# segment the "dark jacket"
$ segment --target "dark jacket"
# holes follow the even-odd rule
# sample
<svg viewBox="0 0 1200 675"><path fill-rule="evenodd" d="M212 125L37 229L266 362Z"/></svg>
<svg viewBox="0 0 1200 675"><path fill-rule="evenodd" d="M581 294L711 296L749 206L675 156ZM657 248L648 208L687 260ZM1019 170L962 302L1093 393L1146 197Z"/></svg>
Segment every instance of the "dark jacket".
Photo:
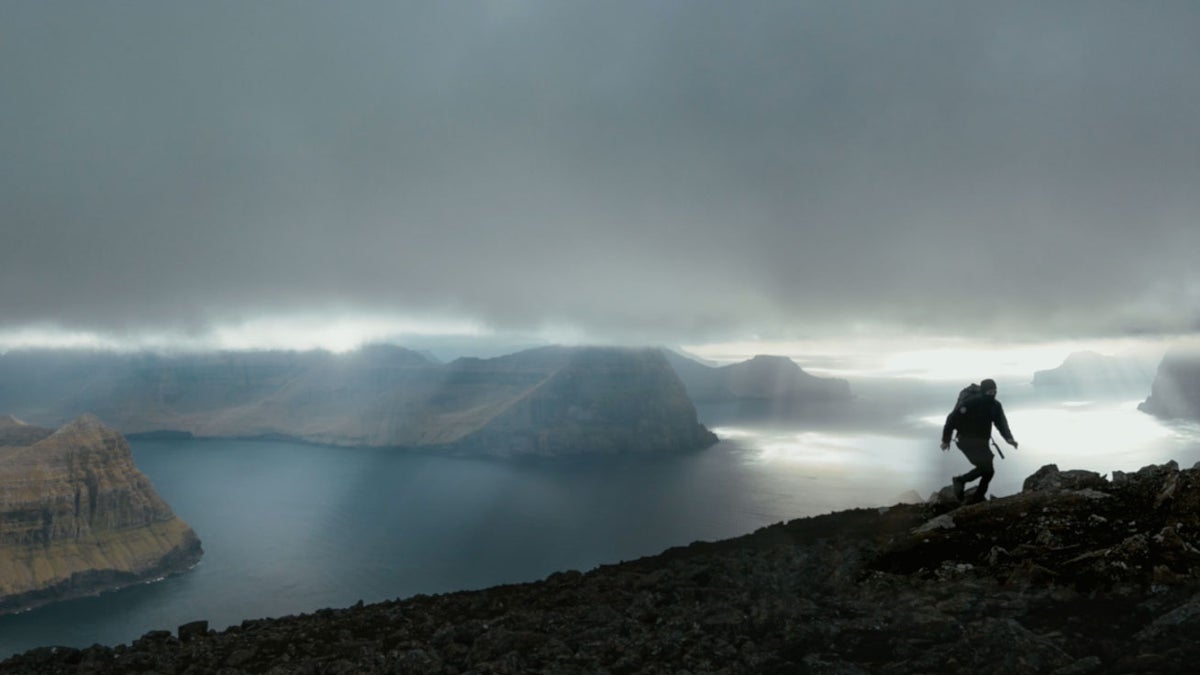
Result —
<svg viewBox="0 0 1200 675"><path fill-rule="evenodd" d="M1013 438L1001 403L994 398L980 394L969 397L948 414L942 433L942 443L949 443L953 431L957 428L959 439L985 440L991 438L993 422L1006 441L1012 444Z"/></svg>

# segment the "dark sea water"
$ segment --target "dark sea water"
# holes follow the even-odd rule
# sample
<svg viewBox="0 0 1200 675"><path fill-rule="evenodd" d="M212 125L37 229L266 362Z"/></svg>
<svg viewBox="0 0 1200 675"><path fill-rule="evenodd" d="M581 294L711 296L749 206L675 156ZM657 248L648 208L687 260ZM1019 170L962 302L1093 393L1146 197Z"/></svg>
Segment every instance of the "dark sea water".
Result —
<svg viewBox="0 0 1200 675"><path fill-rule="evenodd" d="M559 570L587 568L656 553L670 546L737 535L796 515L787 484L748 486L729 445L682 457L596 461L513 462L443 458L384 450L341 449L280 442L193 441L134 441L134 460L172 507L200 535L205 551L201 563L189 572L151 584L41 608L20 615L0 617L0 657L44 645L81 646L127 642L153 629L172 629L190 620L207 619L215 629L251 618L307 612L326 607L539 579Z"/></svg>
<svg viewBox="0 0 1200 675"><path fill-rule="evenodd" d="M173 630L182 623L205 618L216 629L249 619L310 612L321 608L541 579L559 570L582 570L657 553L672 546L742 535L764 525L845 508L892 505L914 491L923 498L968 466L959 454L936 449L942 414L911 414L892 428L857 430L729 419L713 413L706 420L724 440L716 446L693 454L659 458L612 458L583 461L508 461L457 459L384 450L342 449L281 442L173 440L132 442L135 461L175 511L197 531L206 552L200 564L188 572L156 582L0 618L0 657L45 645L125 644L150 630ZM1024 477L1045 463L1105 472L1175 459L1187 468L1200 459L1195 429L1167 427L1135 411L1132 403L1093 405L1072 403L1013 409L1009 416L1022 447L1000 463L992 494L1017 492Z"/></svg>

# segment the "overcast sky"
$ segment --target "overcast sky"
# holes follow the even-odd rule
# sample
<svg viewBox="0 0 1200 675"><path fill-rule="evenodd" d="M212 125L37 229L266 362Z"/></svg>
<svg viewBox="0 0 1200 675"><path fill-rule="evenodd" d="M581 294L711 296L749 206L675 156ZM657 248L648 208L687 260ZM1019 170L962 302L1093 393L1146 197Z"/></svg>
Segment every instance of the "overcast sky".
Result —
<svg viewBox="0 0 1200 675"><path fill-rule="evenodd" d="M798 338L868 333L1051 339L1200 331L1200 4L1193 2L727 2L673 1L319 2L5 2L0 13L0 334L57 330L135 340L148 334L197 338L258 326L347 326L517 333L645 343Z"/></svg>

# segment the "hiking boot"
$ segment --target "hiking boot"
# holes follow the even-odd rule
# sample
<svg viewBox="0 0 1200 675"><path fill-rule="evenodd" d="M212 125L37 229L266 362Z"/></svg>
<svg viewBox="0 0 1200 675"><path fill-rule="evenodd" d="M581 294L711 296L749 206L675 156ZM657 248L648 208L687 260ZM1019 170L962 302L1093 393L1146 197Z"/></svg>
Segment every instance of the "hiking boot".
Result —
<svg viewBox="0 0 1200 675"><path fill-rule="evenodd" d="M952 477L953 493L955 498L958 502L962 502L964 499L965 481L959 476Z"/></svg>

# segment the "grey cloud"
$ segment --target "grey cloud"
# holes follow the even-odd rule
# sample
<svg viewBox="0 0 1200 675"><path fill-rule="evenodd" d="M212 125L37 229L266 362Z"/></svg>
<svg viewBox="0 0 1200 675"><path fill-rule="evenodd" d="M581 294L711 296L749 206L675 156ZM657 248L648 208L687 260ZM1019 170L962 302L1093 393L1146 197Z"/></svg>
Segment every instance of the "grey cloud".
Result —
<svg viewBox="0 0 1200 675"><path fill-rule="evenodd" d="M0 107L0 327L45 322L108 331L192 330L253 315L350 307L371 313L453 311L517 332L560 321L609 339L698 340L746 331L785 335L870 321L928 331L1096 334L1193 328L1200 284L1190 258L1200 246L1195 185L1200 184L1199 10L1191 3L911 3L515 2L489 3L6 3L0 29L0 75L7 105Z"/></svg>

